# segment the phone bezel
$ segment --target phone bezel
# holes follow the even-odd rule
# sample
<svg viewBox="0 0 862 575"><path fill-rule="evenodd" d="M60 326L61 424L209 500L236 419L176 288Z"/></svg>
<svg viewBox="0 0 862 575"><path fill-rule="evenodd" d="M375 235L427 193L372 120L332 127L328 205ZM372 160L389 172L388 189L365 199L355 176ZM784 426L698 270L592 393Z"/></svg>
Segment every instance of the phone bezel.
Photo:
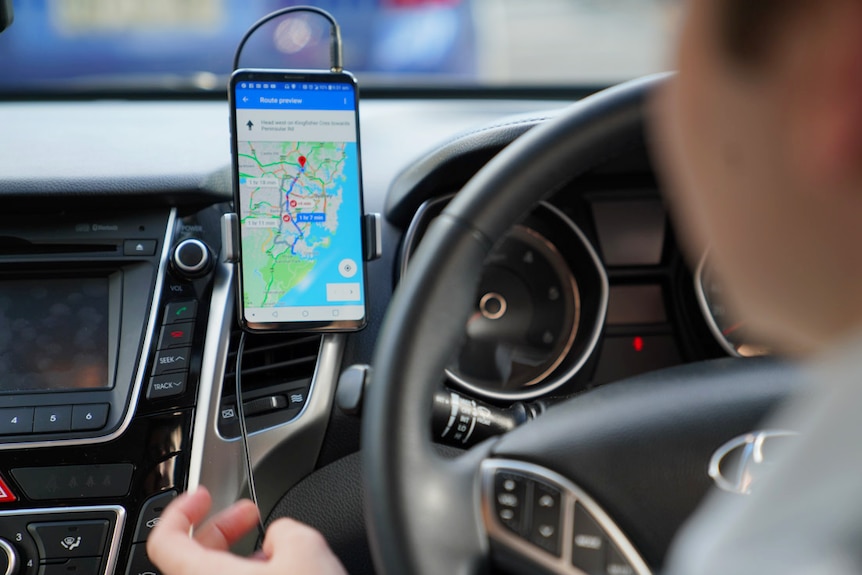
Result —
<svg viewBox="0 0 862 575"><path fill-rule="evenodd" d="M359 204L360 217L364 214L364 193L362 179L361 148L359 114L359 88L355 77L348 72L337 72L306 70L240 69L233 72L230 78L228 93L230 108L230 118L233 198L235 209L240 205L238 154L238 136L236 126L237 111L235 97L236 83L247 81L346 83L353 86L358 176ZM239 259L236 264L237 310L238 323L243 330L253 333L294 332L349 332L358 331L366 326L368 311L367 282L367 267L364 258L356 264L361 266L362 281L360 285L364 310L362 319L353 320L265 322L251 322L245 318L244 291L242 273L242 241L241 218L237 217L239 238L238 248ZM366 253L366 236L364 228L364 221L360 221L361 255Z"/></svg>

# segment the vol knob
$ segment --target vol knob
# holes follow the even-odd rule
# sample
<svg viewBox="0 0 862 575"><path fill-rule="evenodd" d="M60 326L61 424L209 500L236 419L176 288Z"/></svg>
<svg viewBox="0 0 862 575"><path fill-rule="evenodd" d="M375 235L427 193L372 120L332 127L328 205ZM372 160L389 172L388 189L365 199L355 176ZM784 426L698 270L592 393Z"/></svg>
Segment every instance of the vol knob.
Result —
<svg viewBox="0 0 862 575"><path fill-rule="evenodd" d="M0 538L0 575L16 575L19 571L19 557L14 547L9 542L4 539Z"/></svg>
<svg viewBox="0 0 862 575"><path fill-rule="evenodd" d="M208 271L211 261L211 257L209 249L204 243L196 239L185 239L176 246L173 251L172 260L173 265L177 271L188 277L198 277L203 275Z"/></svg>

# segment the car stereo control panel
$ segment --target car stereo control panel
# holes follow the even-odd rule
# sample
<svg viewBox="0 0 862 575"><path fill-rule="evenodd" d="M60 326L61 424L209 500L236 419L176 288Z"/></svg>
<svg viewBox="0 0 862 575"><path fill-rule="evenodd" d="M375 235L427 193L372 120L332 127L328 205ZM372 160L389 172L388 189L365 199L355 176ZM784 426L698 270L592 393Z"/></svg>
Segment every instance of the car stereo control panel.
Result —
<svg viewBox="0 0 862 575"><path fill-rule="evenodd" d="M0 216L0 373L6 374L0 381L0 575L158 573L146 557L145 543L163 508L188 485L191 438L213 279L214 263L220 250L220 219L227 206L213 206L183 214L172 208L125 210L121 213L83 212L21 218Z"/></svg>

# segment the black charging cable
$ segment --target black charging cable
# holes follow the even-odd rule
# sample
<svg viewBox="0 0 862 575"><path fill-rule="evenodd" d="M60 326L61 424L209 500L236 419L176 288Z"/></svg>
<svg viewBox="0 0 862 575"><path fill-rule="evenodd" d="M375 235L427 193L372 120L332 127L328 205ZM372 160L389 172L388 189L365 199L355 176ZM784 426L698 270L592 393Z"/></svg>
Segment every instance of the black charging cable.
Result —
<svg viewBox="0 0 862 575"><path fill-rule="evenodd" d="M328 20L331 26L330 35L330 67L332 72L338 73L343 72L342 43L340 27L334 17L327 11L316 7L303 5L283 8L268 14L253 24L246 32L238 44L233 61L233 71L239 69L240 58L245 45L250 38L259 28L275 19L288 14L298 12L315 13Z"/></svg>
<svg viewBox="0 0 862 575"><path fill-rule="evenodd" d="M257 526L260 543L264 540L265 530L260 512L253 474L253 470L248 442L248 434L243 405L241 376L242 368L242 361L246 339L246 332L241 332L236 354L235 379L236 389L237 415L239 424L249 490L249 494L251 498L258 510L258 519Z"/></svg>
<svg viewBox="0 0 862 575"><path fill-rule="evenodd" d="M257 30L267 23L280 17L291 13L302 12L318 14L330 22L331 26L330 49L330 64L332 72L339 73L343 71L342 50L342 42L340 28L336 20L329 12L313 6L292 6L275 11L265 16L253 24L246 32L238 44L233 61L233 70L237 70L242 52L246 43ZM242 362L246 338L246 332L242 330L237 350L235 376L237 412L239 423L242 446L245 458L246 471L250 497L258 509L258 521L259 545L265 537L265 529L260 513L260 508L255 487L252 464L249 447L247 427L245 418L241 384Z"/></svg>

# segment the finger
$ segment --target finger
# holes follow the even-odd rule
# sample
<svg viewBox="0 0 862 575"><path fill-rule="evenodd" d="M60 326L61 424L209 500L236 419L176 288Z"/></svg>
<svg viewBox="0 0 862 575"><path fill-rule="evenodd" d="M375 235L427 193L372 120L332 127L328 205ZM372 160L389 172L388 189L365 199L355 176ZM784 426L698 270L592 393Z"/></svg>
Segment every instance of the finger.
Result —
<svg viewBox="0 0 862 575"><path fill-rule="evenodd" d="M211 497L207 489L201 486L195 490L183 493L168 505L161 514L160 520L150 536L166 534L170 536L175 536L181 534L188 536L190 529L200 522L205 517L209 510L212 502Z"/></svg>
<svg viewBox="0 0 862 575"><path fill-rule="evenodd" d="M281 573L292 573L301 574L314 573L318 575L346 575L346 571L332 551L323 536L317 531L308 526L291 519L284 518L276 521L269 526L263 546L263 550L269 559L271 565L275 566Z"/></svg>
<svg viewBox="0 0 862 575"><path fill-rule="evenodd" d="M147 555L163 569L168 570L167 565L175 564L174 558L183 557L193 552L198 545L192 542L189 535L192 527L198 523L205 517L211 506L211 498L206 488L200 487L196 491L183 493L167 506L162 513L159 523L152 531L148 537L147 544Z"/></svg>
<svg viewBox="0 0 862 575"><path fill-rule="evenodd" d="M242 500L221 511L208 520L199 528L195 530L194 538L205 547L220 550L226 550L258 524L259 517L257 507L249 500Z"/></svg>

